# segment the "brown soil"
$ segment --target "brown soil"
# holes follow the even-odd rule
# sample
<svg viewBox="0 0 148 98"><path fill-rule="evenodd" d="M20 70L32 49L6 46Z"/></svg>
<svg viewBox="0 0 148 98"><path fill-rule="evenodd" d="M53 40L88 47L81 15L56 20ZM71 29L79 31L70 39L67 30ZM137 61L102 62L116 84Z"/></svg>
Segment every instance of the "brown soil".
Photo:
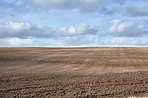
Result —
<svg viewBox="0 0 148 98"><path fill-rule="evenodd" d="M94 48L0 48L0 98L7 97L102 97L130 97L134 96L139 97L144 97L148 96L148 48L130 47L103 47L97 48L98 47Z"/></svg>

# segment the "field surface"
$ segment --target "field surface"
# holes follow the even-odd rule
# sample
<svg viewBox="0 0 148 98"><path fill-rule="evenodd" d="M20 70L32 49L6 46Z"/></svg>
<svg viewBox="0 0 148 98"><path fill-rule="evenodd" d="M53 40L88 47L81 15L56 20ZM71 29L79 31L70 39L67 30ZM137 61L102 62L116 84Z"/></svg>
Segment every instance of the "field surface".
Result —
<svg viewBox="0 0 148 98"><path fill-rule="evenodd" d="M28 47L20 48L14 48L0 48L0 98L11 97L71 97L97 97L101 98L106 97L114 97L112 98L121 97L130 97L134 96L139 97L144 97L148 96L148 48L130 47L113 47L75 48L26 48Z"/></svg>

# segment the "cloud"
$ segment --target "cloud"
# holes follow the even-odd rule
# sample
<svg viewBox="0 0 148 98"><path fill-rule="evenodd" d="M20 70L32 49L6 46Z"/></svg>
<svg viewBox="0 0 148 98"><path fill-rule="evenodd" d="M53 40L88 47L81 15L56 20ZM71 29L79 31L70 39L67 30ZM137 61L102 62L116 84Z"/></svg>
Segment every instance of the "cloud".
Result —
<svg viewBox="0 0 148 98"><path fill-rule="evenodd" d="M0 39L0 46L32 46L34 44L34 40L32 39L27 39L13 38L2 38L4 39Z"/></svg>
<svg viewBox="0 0 148 98"><path fill-rule="evenodd" d="M58 29L52 30L48 28L50 27L38 27L38 26L23 22L14 22L10 21L2 24L0 24L0 45L3 46L77 46L86 45L84 46L91 44L98 43L98 38L97 34L100 30L100 27L91 27L87 24L86 23L82 23L78 25L72 25L68 27L56 28Z"/></svg>
<svg viewBox="0 0 148 98"><path fill-rule="evenodd" d="M72 0L30 0L32 1L28 0L29 3L33 4L42 8L46 8L44 9L51 8L60 8L58 9L68 7L72 4L70 4Z"/></svg>
<svg viewBox="0 0 148 98"><path fill-rule="evenodd" d="M4 38L0 39L0 44L1 48L3 46L32 46L30 47L39 46L52 46L56 47L69 46L96 46L94 47L99 46L148 46L148 39L146 38L136 37L132 38L126 37L119 37L109 38L101 39L95 36L92 36L83 35L79 36L74 36L60 37L48 39L47 37L47 39L43 38L45 39L39 38L29 38L23 39L14 37L12 38Z"/></svg>
<svg viewBox="0 0 148 98"><path fill-rule="evenodd" d="M81 35L88 34L93 35L97 34L100 30L100 28L98 27L90 27L88 24L82 23L76 26L71 25L73 26L67 27L58 28L55 30L53 30L48 27L39 27L35 25L32 25L28 23L20 22L14 22L10 21L2 24L0 24L0 38L6 38L10 37L25 38L33 37L40 38L49 38L53 37L66 36Z"/></svg>
<svg viewBox="0 0 148 98"><path fill-rule="evenodd" d="M45 1L41 0L31 0L33 1L28 0L28 2L30 5L34 5L44 9L52 8L61 9L70 9L77 8L81 10L81 11L88 12L92 12L96 11L100 10L99 11L107 14L107 13L109 14L113 12L112 7L115 10L112 6L109 5L116 4L114 5L118 4L122 4L123 2L123 0L43 0Z"/></svg>
<svg viewBox="0 0 148 98"><path fill-rule="evenodd" d="M147 11L148 1L146 0L140 0L136 2L129 3L127 6L126 14L132 16L148 16L148 9Z"/></svg>
<svg viewBox="0 0 148 98"><path fill-rule="evenodd" d="M123 1L121 0L75 0L75 7L76 7L82 10L82 11L89 12L99 11L103 13L104 14L109 14L113 13L113 8L115 11L114 6L116 6L122 4Z"/></svg>
<svg viewBox="0 0 148 98"><path fill-rule="evenodd" d="M34 25L28 24L30 23L18 22L14 22L10 21L2 24L0 24L0 38L15 37L23 38L32 37L50 37L51 33L52 33L49 29L44 27L42 28L38 27Z"/></svg>
<svg viewBox="0 0 148 98"><path fill-rule="evenodd" d="M57 40L56 41L61 43L58 45L71 46L78 46L82 45L87 46L91 44L93 45L94 44L98 44L99 40L98 36L83 35L78 36L71 36L61 37Z"/></svg>
<svg viewBox="0 0 148 98"><path fill-rule="evenodd" d="M92 34L93 35L97 33L101 30L100 27L95 27L91 28L88 24L82 23L76 26L73 26L73 25L67 28L68 27L63 27L56 30L57 33L61 35L73 35L80 34L78 35L88 34Z"/></svg>
<svg viewBox="0 0 148 98"><path fill-rule="evenodd" d="M78 36L71 36L59 37L49 38L51 39L47 38L19 38L15 37L7 38L1 38L0 40L0 44L1 48L3 46L33 46L31 47L38 46L56 46L54 47L59 46L57 47L62 46L84 46L95 45L95 46L97 45L99 41L98 37L94 36L82 35Z"/></svg>
<svg viewBox="0 0 148 98"><path fill-rule="evenodd" d="M137 0L133 1L127 0L128 1L120 0L28 0L28 2L30 5L34 5L44 9L52 8L59 9L72 9L77 8L75 9L80 9L80 11L85 12L97 12L97 13L113 15L115 13L122 14L130 16L148 16L148 12L147 8L148 2L147 0Z"/></svg>
<svg viewBox="0 0 148 98"><path fill-rule="evenodd" d="M103 43L101 44L108 45L112 45L110 46L115 45L116 45L119 46L117 45L121 46L119 45L124 46L148 46L148 39L146 38L136 37L132 38L126 37L114 37L116 38L105 39Z"/></svg>
<svg viewBox="0 0 148 98"><path fill-rule="evenodd" d="M3 3L7 3L7 4L19 6L22 5L23 2L24 4L25 0L1 0L0 3L2 2Z"/></svg>
<svg viewBox="0 0 148 98"><path fill-rule="evenodd" d="M117 20L113 20L112 22L111 20L112 25L109 30L109 33L110 35L119 36L133 37L142 36L148 34L148 31L146 23L134 21L125 21Z"/></svg>

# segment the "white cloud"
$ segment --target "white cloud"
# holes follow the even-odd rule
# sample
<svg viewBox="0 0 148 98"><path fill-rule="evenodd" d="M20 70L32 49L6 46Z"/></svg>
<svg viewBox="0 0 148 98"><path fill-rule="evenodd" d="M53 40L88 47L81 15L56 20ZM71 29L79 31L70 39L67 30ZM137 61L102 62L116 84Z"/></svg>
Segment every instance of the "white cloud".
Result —
<svg viewBox="0 0 148 98"><path fill-rule="evenodd" d="M32 37L50 37L51 33L51 31L47 28L41 28L34 25L28 24L30 23L18 22L14 22L10 21L2 24L0 24L0 38L15 37L23 38Z"/></svg>
<svg viewBox="0 0 148 98"><path fill-rule="evenodd" d="M0 24L0 38L16 37L21 38L37 37L38 38L49 38L59 36L64 36L75 35L79 35L88 34L93 35L99 32L100 30L100 28L98 27L91 27L87 24L83 23L76 26L71 25L73 26L67 27L57 28L56 30L52 30L47 27L39 27L35 25L32 25L28 23L18 22L14 22L10 21L3 24Z"/></svg>
<svg viewBox="0 0 148 98"><path fill-rule="evenodd" d="M119 37L111 38L99 39L98 37L94 36L80 35L82 36L74 36L60 37L49 39L33 38L22 39L20 38L6 38L0 39L0 46L33 46L31 47L36 46L56 46L54 47L59 46L57 47L62 46L96 46L94 47L99 46L148 46L148 39L146 38L136 37L132 38L126 37Z"/></svg>
<svg viewBox="0 0 148 98"><path fill-rule="evenodd" d="M148 44L148 39L146 38L137 37L133 38L123 37L114 37L116 38L105 39L103 43L105 45L120 45L125 46L123 45L128 46L147 46Z"/></svg>
<svg viewBox="0 0 148 98"><path fill-rule="evenodd" d="M98 44L99 40L100 39L96 36L82 35L79 36L73 36L61 37L57 40L56 41L60 42L65 46L76 46L83 45L88 46L90 44L94 45L92 44Z"/></svg>
<svg viewBox="0 0 148 98"><path fill-rule="evenodd" d="M32 27L31 26L29 23L25 23L21 22L19 23L10 21L4 24L0 24L0 29L5 31L1 31L3 32L9 32L4 30L9 30L13 32L17 33L21 32L25 30L28 30Z"/></svg>
<svg viewBox="0 0 148 98"><path fill-rule="evenodd" d="M56 30L52 30L47 27L39 27L35 25L32 25L28 23L20 22L14 22L10 21L2 24L0 24L0 46L81 46L81 45L85 46L90 44L94 44L98 43L98 38L97 34L100 30L101 31L100 27L91 27L87 24L86 23L82 23L78 25L74 25L67 27L57 28Z"/></svg>
<svg viewBox="0 0 148 98"><path fill-rule="evenodd" d="M0 39L0 45L3 46L26 46L33 45L33 41L35 40L31 39L27 39L13 38L3 38L5 39Z"/></svg>
<svg viewBox="0 0 148 98"><path fill-rule="evenodd" d="M94 45L96 46L98 44L99 40L97 36L79 35L81 36L71 36L59 37L55 37L48 39L50 38L25 38L25 39L14 37L8 38L4 38L0 39L0 47L3 46L85 46Z"/></svg>
<svg viewBox="0 0 148 98"><path fill-rule="evenodd" d="M80 34L78 35L85 34L92 34L92 35L97 33L101 30L100 29L99 27L91 28L88 24L82 23L76 26L73 26L73 25L67 28L68 27L63 27L56 30L57 33L61 35L73 35Z"/></svg>
<svg viewBox="0 0 148 98"><path fill-rule="evenodd" d="M111 26L109 30L109 34L117 36L124 36L131 37L142 36L148 33L147 27L145 23L141 22L131 21L126 21L124 22L120 20L114 20L110 22L114 25Z"/></svg>

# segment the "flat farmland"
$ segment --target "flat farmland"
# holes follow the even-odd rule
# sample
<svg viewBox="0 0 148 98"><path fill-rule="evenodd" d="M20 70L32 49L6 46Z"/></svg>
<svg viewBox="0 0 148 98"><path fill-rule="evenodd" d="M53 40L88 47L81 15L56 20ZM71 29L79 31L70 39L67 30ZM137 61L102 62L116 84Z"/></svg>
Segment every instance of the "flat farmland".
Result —
<svg viewBox="0 0 148 98"><path fill-rule="evenodd" d="M23 47L9 47L5 48L0 48L0 98L11 97L71 97L112 97L116 98L117 97L144 97L148 96L148 48L144 47L104 47L82 48L59 48L29 47L31 48Z"/></svg>

